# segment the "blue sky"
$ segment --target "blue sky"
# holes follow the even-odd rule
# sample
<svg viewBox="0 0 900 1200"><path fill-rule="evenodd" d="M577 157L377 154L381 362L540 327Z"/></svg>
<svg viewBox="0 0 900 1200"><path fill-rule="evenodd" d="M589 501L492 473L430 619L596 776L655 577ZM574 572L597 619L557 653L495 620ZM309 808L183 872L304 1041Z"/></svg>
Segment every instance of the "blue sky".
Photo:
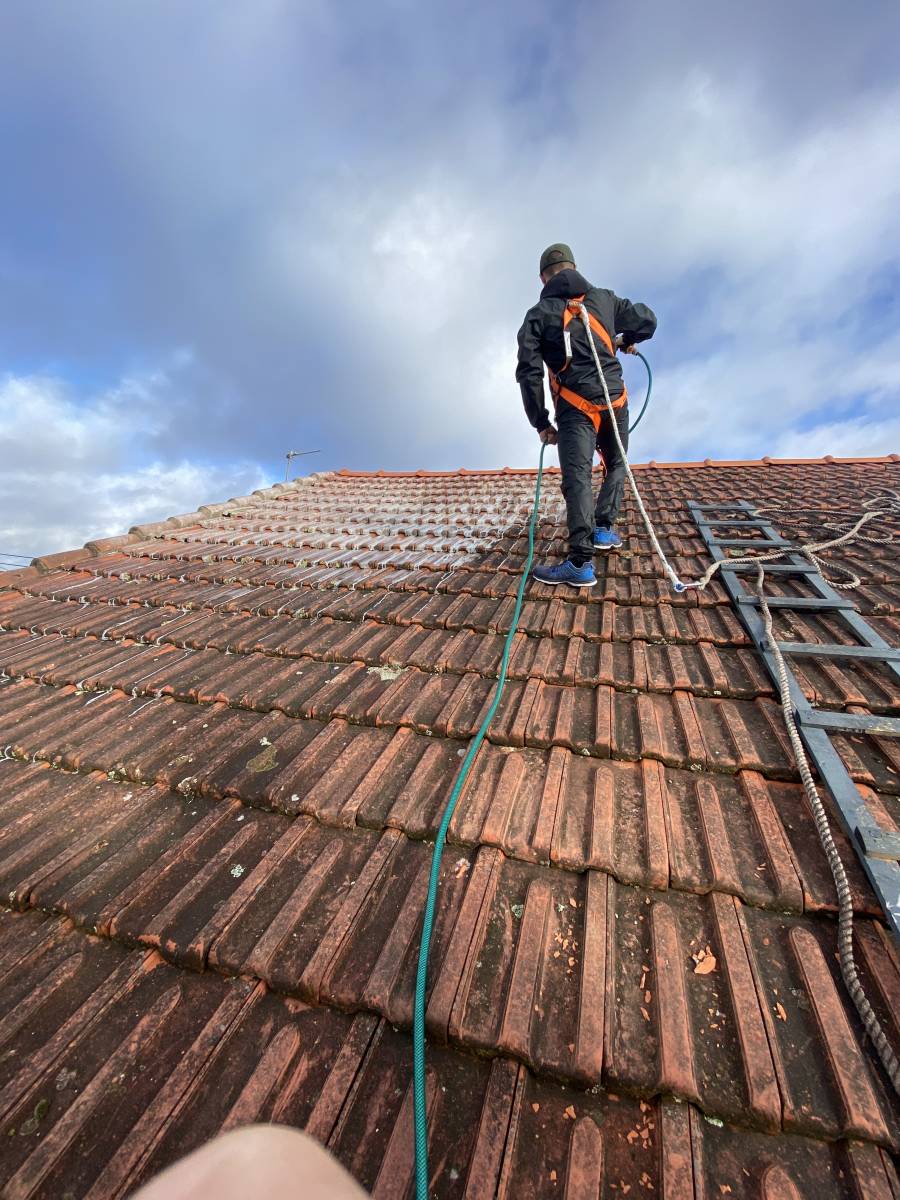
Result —
<svg viewBox="0 0 900 1200"><path fill-rule="evenodd" d="M439 8L389 0L379 5L229 0L93 0L77 6L7 0L0 11L0 550L42 554L283 479L287 449L321 448L305 469L529 466L538 452L513 380L516 329L538 290L536 257L547 242L569 240L587 277L656 309L660 331L647 350L655 371L655 401L632 447L635 460L880 453L899 451L900 85L894 62L900 31L897 4L873 0L865 14L830 0L727 6L647 0L629 6L461 3ZM641 364L627 360L630 390L641 393Z"/></svg>

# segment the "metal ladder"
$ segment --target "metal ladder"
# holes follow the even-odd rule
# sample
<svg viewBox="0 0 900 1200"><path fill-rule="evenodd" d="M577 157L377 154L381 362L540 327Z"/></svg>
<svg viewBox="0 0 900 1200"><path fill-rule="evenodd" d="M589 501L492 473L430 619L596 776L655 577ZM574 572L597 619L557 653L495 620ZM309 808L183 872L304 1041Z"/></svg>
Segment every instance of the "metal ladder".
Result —
<svg viewBox="0 0 900 1200"><path fill-rule="evenodd" d="M900 718L852 714L819 710L809 703L788 663L790 691L799 732L817 772L834 799L841 822L862 863L896 940L900 943L900 834L881 829L830 740L834 734L861 734L900 737ZM713 559L728 564L719 569L720 578L777 688L779 679L774 657L769 647L757 595L745 587L741 575L757 572L753 564L729 565L726 551L733 548L745 552L787 549L791 546L746 500L722 504L700 504L689 500L689 510ZM767 596L769 608L828 613L841 620L860 645L777 642L785 658L827 658L837 660L863 660L878 663L900 681L900 649L891 646L864 619L854 604L827 583L819 571L797 551L765 567L767 574L802 577L816 595L808 597ZM761 533L761 537L717 538L713 531L719 527L752 529Z"/></svg>

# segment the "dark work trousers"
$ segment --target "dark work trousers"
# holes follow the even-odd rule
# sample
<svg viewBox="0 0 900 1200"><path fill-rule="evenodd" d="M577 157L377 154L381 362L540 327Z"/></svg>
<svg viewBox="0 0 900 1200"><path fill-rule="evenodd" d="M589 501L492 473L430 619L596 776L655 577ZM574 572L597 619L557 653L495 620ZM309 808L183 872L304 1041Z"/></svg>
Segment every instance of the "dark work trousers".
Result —
<svg viewBox="0 0 900 1200"><path fill-rule="evenodd" d="M623 498L625 475L625 465L614 435L608 411L604 408L598 434L587 416L561 398L557 414L558 449L562 478L561 490L566 501L570 557L591 561L594 551L592 538L594 526L613 526ZM595 504L593 499L591 473L595 449L601 453L605 470L605 477ZM627 451L629 417L627 403L616 411L617 425L623 446Z"/></svg>

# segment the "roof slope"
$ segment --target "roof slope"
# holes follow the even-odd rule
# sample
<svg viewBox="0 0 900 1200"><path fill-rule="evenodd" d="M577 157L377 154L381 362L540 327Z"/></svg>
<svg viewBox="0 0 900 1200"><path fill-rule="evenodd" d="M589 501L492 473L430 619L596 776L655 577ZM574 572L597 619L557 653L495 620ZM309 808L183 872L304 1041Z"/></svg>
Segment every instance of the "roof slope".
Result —
<svg viewBox="0 0 900 1200"><path fill-rule="evenodd" d="M309 1128L378 1196L408 1196L412 1186L411 1018L417 941L433 835L465 746L488 704L522 562L533 472L314 475L44 560L0 580L0 896L0 1110L6 1137L0 1176L9 1196L118 1196L219 1129L255 1119ZM531 583L511 658L509 687L450 828L431 963L429 1089L436 1196L892 1196L899 1110L844 993L835 964L835 896L768 680L722 588L676 597L660 577L629 497L623 515L626 549L600 563L601 584L589 594L564 595ZM643 467L639 480L667 552L686 576L705 567L704 548L682 502L732 500L824 509L900 483L900 462L888 460ZM854 887L860 975L896 1049L900 1050L900 963L850 846L835 832ZM897 689L871 666L803 660L801 682L819 706L898 713ZM865 543L835 559L866 576L854 598L873 625L896 642L900 601L895 550ZM844 759L888 827L900 825L900 755L889 739L844 738ZM540 555L561 550L564 516L552 472L542 508ZM793 638L834 642L841 632L825 616L778 614ZM804 585L772 576L772 592Z"/></svg>

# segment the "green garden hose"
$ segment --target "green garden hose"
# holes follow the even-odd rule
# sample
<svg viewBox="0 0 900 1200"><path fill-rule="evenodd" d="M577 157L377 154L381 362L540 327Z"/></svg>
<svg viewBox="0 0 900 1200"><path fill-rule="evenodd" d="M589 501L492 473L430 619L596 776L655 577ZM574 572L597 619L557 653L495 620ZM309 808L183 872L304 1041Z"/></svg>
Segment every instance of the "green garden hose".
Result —
<svg viewBox="0 0 900 1200"><path fill-rule="evenodd" d="M648 361L640 352L634 351L635 355L640 358L646 367L648 378L647 392L642 406L638 415L634 422L629 428L629 434L634 431L646 412L650 400L652 389L652 372Z"/></svg>
<svg viewBox="0 0 900 1200"><path fill-rule="evenodd" d="M415 987L413 1032L413 1074L416 1196L417 1200L429 1200L428 1141L425 1077L425 1023L428 959L433 928L441 861L448 828L464 785L487 731L500 703L506 683L509 656L521 613L525 587L533 563L535 533L540 497L546 444L542 443L528 534L528 551L517 589L515 608L505 642L497 681L492 702L464 758L438 828L433 851L427 896L424 913ZM652 390L652 373L646 358L637 352L647 370L648 386L644 402L628 433L635 429L647 410Z"/></svg>
<svg viewBox="0 0 900 1200"><path fill-rule="evenodd" d="M448 801L435 839L428 890L424 913L415 989L413 1035L413 1070L416 1194L417 1200L429 1200L428 1138L425 1079L425 1020L428 958L432 934L441 860L448 828L460 795L478 751L499 705L505 686L511 647L521 613L525 587L534 557L534 544L546 445L542 443L528 534L528 552L518 586L514 611L504 645L499 674L492 702L464 758Z"/></svg>

